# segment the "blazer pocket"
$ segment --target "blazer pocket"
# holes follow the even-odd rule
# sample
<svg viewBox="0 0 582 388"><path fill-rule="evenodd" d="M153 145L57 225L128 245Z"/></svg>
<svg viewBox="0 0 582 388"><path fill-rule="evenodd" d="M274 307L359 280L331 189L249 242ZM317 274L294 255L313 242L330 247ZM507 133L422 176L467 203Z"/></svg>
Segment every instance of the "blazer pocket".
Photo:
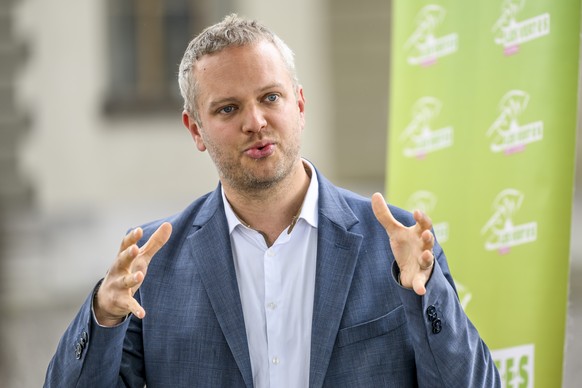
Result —
<svg viewBox="0 0 582 388"><path fill-rule="evenodd" d="M400 306L383 316L370 321L346 328L340 329L338 333L337 344L338 347L343 347L358 342L383 335L399 327L405 323L406 319L403 305Z"/></svg>

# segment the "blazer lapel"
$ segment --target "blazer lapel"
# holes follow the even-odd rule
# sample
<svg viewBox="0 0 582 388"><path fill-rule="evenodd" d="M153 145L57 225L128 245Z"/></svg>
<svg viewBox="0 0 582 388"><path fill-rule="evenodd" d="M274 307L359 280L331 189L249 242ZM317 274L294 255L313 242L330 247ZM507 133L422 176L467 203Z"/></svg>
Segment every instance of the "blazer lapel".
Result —
<svg viewBox="0 0 582 388"><path fill-rule="evenodd" d="M194 221L194 226L200 228L187 238L192 259L198 261L199 273L221 328L247 386L253 387L252 373L244 320L234 265L227 223L224 213L222 199L220 187L212 193Z"/></svg>
<svg viewBox="0 0 582 388"><path fill-rule="evenodd" d="M310 387L318 387L322 386L330 360L356 264L359 251L363 237L348 230L359 221L337 190L320 175L317 176L320 182L319 195L320 218L318 228L319 232L317 254L316 277L311 346L310 375Z"/></svg>

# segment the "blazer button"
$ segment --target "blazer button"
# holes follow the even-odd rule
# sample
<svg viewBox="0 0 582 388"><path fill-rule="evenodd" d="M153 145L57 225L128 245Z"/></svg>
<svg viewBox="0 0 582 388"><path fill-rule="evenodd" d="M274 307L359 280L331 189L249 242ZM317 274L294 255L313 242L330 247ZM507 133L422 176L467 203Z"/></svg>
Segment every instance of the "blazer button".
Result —
<svg viewBox="0 0 582 388"><path fill-rule="evenodd" d="M80 359L82 354L83 348L79 342L78 342L76 343L75 344L75 356L78 361Z"/></svg>
<svg viewBox="0 0 582 388"><path fill-rule="evenodd" d="M433 321L436 319L437 319L437 311L435 306L434 305L430 305L427 309L426 312L428 319L428 320L432 322Z"/></svg>
<svg viewBox="0 0 582 388"><path fill-rule="evenodd" d="M437 318L433 320L432 325L432 330L433 334L437 334L441 332L442 328L442 324L440 319Z"/></svg>

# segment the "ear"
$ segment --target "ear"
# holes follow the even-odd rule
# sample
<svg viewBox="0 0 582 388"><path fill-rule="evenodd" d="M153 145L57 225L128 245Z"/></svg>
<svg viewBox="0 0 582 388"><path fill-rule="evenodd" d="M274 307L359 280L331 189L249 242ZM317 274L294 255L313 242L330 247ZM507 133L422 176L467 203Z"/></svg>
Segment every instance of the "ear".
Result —
<svg viewBox="0 0 582 388"><path fill-rule="evenodd" d="M188 130L197 146L198 150L202 152L206 150L206 146L204 144L200 131L200 129L196 121L188 112L184 110L182 114L182 120L184 125Z"/></svg>
<svg viewBox="0 0 582 388"><path fill-rule="evenodd" d="M303 92L303 88L300 84L297 88L297 101L300 117L300 119L302 123L302 128L304 127L305 123L305 100Z"/></svg>

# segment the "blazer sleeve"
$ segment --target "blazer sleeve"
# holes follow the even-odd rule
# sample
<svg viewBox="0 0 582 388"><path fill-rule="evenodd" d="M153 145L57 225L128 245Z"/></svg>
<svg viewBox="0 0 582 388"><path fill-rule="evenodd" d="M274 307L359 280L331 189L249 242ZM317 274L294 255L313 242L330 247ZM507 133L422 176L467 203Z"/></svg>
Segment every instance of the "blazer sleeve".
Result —
<svg viewBox="0 0 582 388"><path fill-rule="evenodd" d="M489 350L480 337L478 332L466 315L461 306L447 265L445 256L440 246L435 245L434 253L436 258L433 272L426 286L426 295L420 296L405 287L399 287L400 296L404 306L415 353L415 359L417 366L417 376L419 387L501 387L499 375ZM395 261L393 267L393 274L397 274L398 268Z"/></svg>
<svg viewBox="0 0 582 388"><path fill-rule="evenodd" d="M111 328L103 327L97 324L93 317L92 303L96 287L85 301L80 310L61 338L56 351L48 366L44 387L134 387L144 387L143 380L139 382L132 376L128 379L131 384L127 384L121 370L124 341L131 319L127 319L119 325ZM133 362L130 357L125 362ZM132 368L126 365L130 370L139 368Z"/></svg>

